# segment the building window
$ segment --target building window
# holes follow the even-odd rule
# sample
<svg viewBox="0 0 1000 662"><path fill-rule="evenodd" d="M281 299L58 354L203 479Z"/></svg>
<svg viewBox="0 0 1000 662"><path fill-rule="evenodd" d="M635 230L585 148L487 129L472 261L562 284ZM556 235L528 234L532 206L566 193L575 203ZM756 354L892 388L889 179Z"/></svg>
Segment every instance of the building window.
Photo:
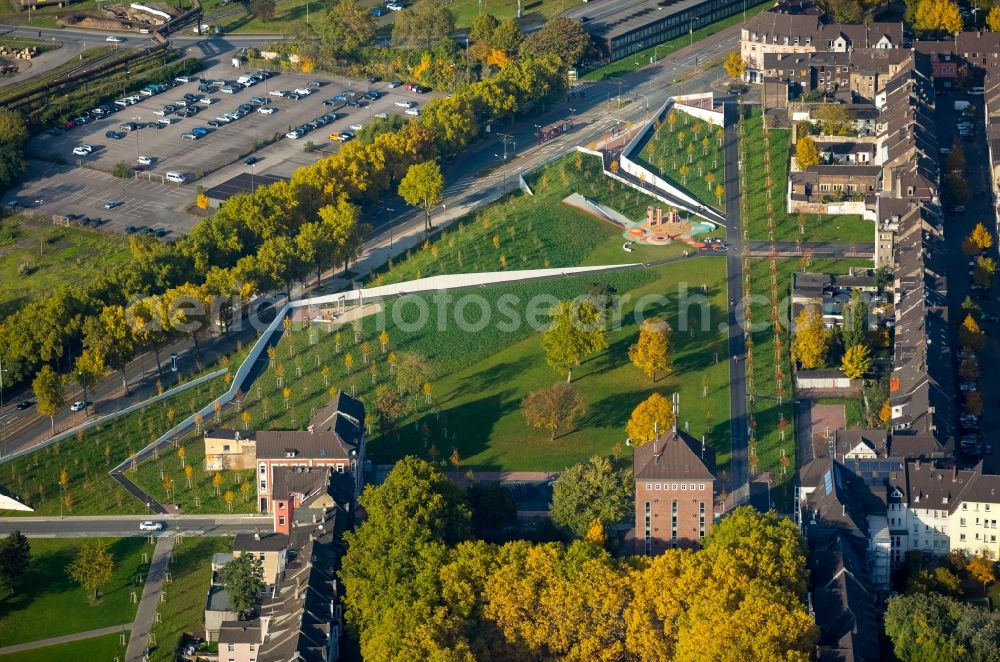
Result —
<svg viewBox="0 0 1000 662"><path fill-rule="evenodd" d="M286 502L282 501L278 503L278 509L280 510L284 510L285 508L285 503Z"/></svg>
<svg viewBox="0 0 1000 662"><path fill-rule="evenodd" d="M655 489L656 491L660 491L662 487L660 483L656 483L658 484L655 484Z"/></svg>
<svg viewBox="0 0 1000 662"><path fill-rule="evenodd" d="M652 552L651 527L651 502L647 501L645 503L645 515L644 538L645 553L649 556Z"/></svg>
<svg viewBox="0 0 1000 662"><path fill-rule="evenodd" d="M672 544L676 545L677 535L678 511L678 502L674 499L671 503L671 536Z"/></svg>
<svg viewBox="0 0 1000 662"><path fill-rule="evenodd" d="M960 536L960 541L964 542L965 540L966 542L966 535L965 533L961 533Z"/></svg>
<svg viewBox="0 0 1000 662"><path fill-rule="evenodd" d="M233 644L229 644L228 647L228 652L234 652L235 650L235 645Z"/></svg>
<svg viewBox="0 0 1000 662"><path fill-rule="evenodd" d="M342 464L338 464L337 463L336 468L338 474L343 474L344 472L344 465Z"/></svg>
<svg viewBox="0 0 1000 662"><path fill-rule="evenodd" d="M652 484L647 483L645 487L646 490L648 491L652 490Z"/></svg>
<svg viewBox="0 0 1000 662"><path fill-rule="evenodd" d="M699 507L699 538L704 538L706 534L706 509L705 502L700 502Z"/></svg>
<svg viewBox="0 0 1000 662"><path fill-rule="evenodd" d="M226 444L224 445L223 446L223 452L229 452L230 450L230 445Z"/></svg>
<svg viewBox="0 0 1000 662"><path fill-rule="evenodd" d="M279 525L284 525L286 520L285 516L281 515L283 516L279 516Z"/></svg>
<svg viewBox="0 0 1000 662"><path fill-rule="evenodd" d="M260 489L262 490L266 490L266 482L265 480L261 480L260 483Z"/></svg>
<svg viewBox="0 0 1000 662"><path fill-rule="evenodd" d="M266 465L261 464L259 467L259 472L261 475L265 475L266 471Z"/></svg>

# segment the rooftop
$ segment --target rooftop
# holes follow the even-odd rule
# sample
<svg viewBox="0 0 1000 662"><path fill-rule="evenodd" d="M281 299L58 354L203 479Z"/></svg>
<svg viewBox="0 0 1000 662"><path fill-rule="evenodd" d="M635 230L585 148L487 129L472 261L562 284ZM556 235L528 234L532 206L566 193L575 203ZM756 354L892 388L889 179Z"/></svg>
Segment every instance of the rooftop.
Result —
<svg viewBox="0 0 1000 662"><path fill-rule="evenodd" d="M714 451L681 430L674 430L662 435L657 439L634 448L633 455L633 473L636 481L651 479L706 480L714 480Z"/></svg>

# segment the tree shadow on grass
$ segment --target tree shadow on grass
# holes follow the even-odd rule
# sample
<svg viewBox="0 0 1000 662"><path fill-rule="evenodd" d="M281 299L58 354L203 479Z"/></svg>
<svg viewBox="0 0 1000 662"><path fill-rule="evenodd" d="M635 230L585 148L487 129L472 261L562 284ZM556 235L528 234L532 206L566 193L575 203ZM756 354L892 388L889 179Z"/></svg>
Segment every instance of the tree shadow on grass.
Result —
<svg viewBox="0 0 1000 662"><path fill-rule="evenodd" d="M589 406L587 415L578 423L577 428L582 429L596 427L619 429L623 430L634 408L656 390L654 386L647 381L644 388L609 395L593 403Z"/></svg>

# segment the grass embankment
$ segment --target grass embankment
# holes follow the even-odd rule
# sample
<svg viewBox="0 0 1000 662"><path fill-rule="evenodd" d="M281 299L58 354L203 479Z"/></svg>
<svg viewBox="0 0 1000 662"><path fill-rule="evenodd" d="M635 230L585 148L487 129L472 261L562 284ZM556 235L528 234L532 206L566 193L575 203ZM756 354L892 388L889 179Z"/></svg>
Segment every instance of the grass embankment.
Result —
<svg viewBox="0 0 1000 662"><path fill-rule="evenodd" d="M97 276L117 268L129 259L129 246L119 238L90 230L56 226L33 217L18 215L0 219L0 319L28 303L65 287L81 287Z"/></svg>
<svg viewBox="0 0 1000 662"><path fill-rule="evenodd" d="M165 585L166 601L161 612L162 622L153 626L156 644L149 658L150 662L174 662L183 634L204 631L204 613L206 596L211 579L211 560L214 553L231 551L231 539L218 537L188 537L175 544L169 569L171 582Z"/></svg>
<svg viewBox="0 0 1000 662"><path fill-rule="evenodd" d="M553 162L527 178L534 196L519 192L469 214L449 229L443 230L420 250L412 251L402 260L376 275L371 284L388 284L442 274L644 262L680 255L688 246L679 242L662 247L636 245L631 253L623 251L623 231L612 224L561 202L574 191L609 207L633 220L645 218L647 206L661 204L652 198L603 175L598 157L577 153Z"/></svg>
<svg viewBox="0 0 1000 662"><path fill-rule="evenodd" d="M639 161L652 172L684 190L702 202L717 209L722 209L725 194L716 195L716 189L724 183L724 158L722 150L723 128L712 125L680 110L673 110L639 154ZM674 120L673 124L669 121L672 114Z"/></svg>
<svg viewBox="0 0 1000 662"><path fill-rule="evenodd" d="M746 139L741 151L745 156L743 170L746 180L749 239L797 242L824 241L874 243L874 224L856 215L787 214L786 195L788 183L788 166L791 144L791 131L784 129L770 129L767 147L765 142L762 118L759 108L753 108L746 117ZM770 174L764 161L769 157Z"/></svg>
<svg viewBox="0 0 1000 662"><path fill-rule="evenodd" d="M63 662L71 659L93 661L123 659L126 647L120 645L120 635L114 634L80 640L74 642L27 650L23 652L4 655L0 655L0 662Z"/></svg>
<svg viewBox="0 0 1000 662"><path fill-rule="evenodd" d="M108 475L108 471L164 433L175 423L206 405L227 389L222 377L202 384L152 405L140 411L120 417L76 436L0 465L0 478L5 488L18 495L35 509L34 513L6 513L10 515L59 515L140 514L146 511L145 507L123 489ZM191 508L189 512L221 512L210 494L206 494L203 509ZM178 461L171 448L165 451L158 462ZM60 487L60 476L64 468L67 472L68 483L64 491ZM158 463L152 460L141 466L138 475L153 472L148 465ZM201 465L194 465L196 474L202 474ZM129 471L129 478L135 478L138 473Z"/></svg>
<svg viewBox="0 0 1000 662"><path fill-rule="evenodd" d="M0 598L0 646L7 646L123 624L132 624L138 606L131 601L132 592L139 598L143 587L136 581L139 574L145 575L147 566L142 559L143 551L151 558L153 549L145 538L104 539L116 561L113 578L101 589L101 602L92 606L88 600L92 593L69 580L66 571L85 539L31 539L31 561L28 569L16 584L16 593ZM86 657L74 653L73 657L80 659L99 659Z"/></svg>
<svg viewBox="0 0 1000 662"><path fill-rule="evenodd" d="M419 297L433 314L425 325L417 324L419 305L412 300L385 314L390 340L386 355L381 352L375 315L364 319L357 344L352 326L340 328L341 344L338 352L335 328L310 329L297 324L277 345L274 366L266 367L243 403L251 429L302 429L314 409L328 403L330 388L342 388L366 401L371 421L375 419L372 396L377 385L395 385L388 361L388 352L416 352L427 357L434 369L432 403L419 396L397 435L379 436L377 425L369 443L369 457L380 464L411 453L443 458L457 448L463 469L557 470L596 453L606 453L624 441L624 424L635 405L654 390L668 393L680 388L685 403L682 418L689 421L692 434L705 434L722 449L728 449L728 365L714 361L726 348L716 325L724 318L724 264L721 259L707 258L648 270L588 275L475 289L472 293L491 311L491 322L482 330L455 322L456 305L445 306L445 317L437 317L438 303L431 296ZM546 431L530 430L522 421L518 403L529 391L552 385L561 378L547 366L540 344L542 336L524 321L532 304L544 319L550 302L587 293L597 282L630 296L623 303L624 318L620 328L609 333L610 349L586 361L576 372L575 381L591 408L577 429L550 442ZM644 295L667 296L646 306L646 315L665 316L675 328L674 372L653 384L627 362L627 348L638 336L638 324L632 315L637 300ZM705 285L707 328L691 330L678 318L676 289L684 281L698 296ZM183 441L189 463L200 464L204 458L201 437L192 435ZM224 489L233 489L237 507L243 507L243 494L237 491L235 473L224 472ZM242 428L242 413L233 408L223 412L222 425ZM501 297L522 322L498 329L509 317L499 313ZM473 323L481 318L479 304L466 307L465 318ZM174 456L166 460L180 486L180 464ZM150 477L149 487L158 498L163 490L157 476ZM192 498L186 489L177 488L174 500L185 503ZM695 323L701 323L702 308L695 304L689 312ZM191 491L212 489L207 475ZM366 365L361 344L369 344L369 361ZM350 352L354 365L349 373L344 360ZM284 370L283 386L278 386L277 372ZM287 405L282 391L286 386L291 392ZM324 378L323 367L329 368L329 379ZM462 291L449 294L460 300Z"/></svg>

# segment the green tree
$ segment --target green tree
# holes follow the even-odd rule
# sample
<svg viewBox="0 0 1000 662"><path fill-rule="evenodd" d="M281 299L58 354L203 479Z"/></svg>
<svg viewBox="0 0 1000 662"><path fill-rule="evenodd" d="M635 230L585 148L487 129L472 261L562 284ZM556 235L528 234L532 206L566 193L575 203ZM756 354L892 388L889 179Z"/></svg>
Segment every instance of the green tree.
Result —
<svg viewBox="0 0 1000 662"><path fill-rule="evenodd" d="M385 435L397 431L401 420L405 417L408 409L406 401L402 398L397 390L382 386L378 386L375 391L373 404L375 417L378 422L380 431Z"/></svg>
<svg viewBox="0 0 1000 662"><path fill-rule="evenodd" d="M117 305L104 307L98 317L88 319L84 324L85 346L91 351L99 354L104 365L120 373L124 396L130 396L126 371L127 365L134 355L137 345L134 330L124 307Z"/></svg>
<svg viewBox="0 0 1000 662"><path fill-rule="evenodd" d="M262 286L266 288L272 288L283 287L287 297L291 294L292 283L305 274L304 265L292 239L284 236L275 236L263 242L258 250L256 255L248 258L253 266L252 272L257 275Z"/></svg>
<svg viewBox="0 0 1000 662"><path fill-rule="evenodd" d="M544 428L551 431L550 441L555 439L556 432L562 428L572 428L576 421L586 414L586 403L579 391L571 384L564 382L560 382L547 389L543 389L529 393L521 402L522 413L529 426L538 429Z"/></svg>
<svg viewBox="0 0 1000 662"><path fill-rule="evenodd" d="M430 231L432 227L430 210L441 201L444 188L444 179L437 163L433 160L409 166L398 188L398 193L408 204L421 207L425 214L425 230Z"/></svg>
<svg viewBox="0 0 1000 662"><path fill-rule="evenodd" d="M316 272L316 285L319 286L323 268L331 263L337 247L337 240L334 229L330 225L320 222L304 224L295 238L295 242L299 257L303 262L314 265Z"/></svg>
<svg viewBox="0 0 1000 662"><path fill-rule="evenodd" d="M729 77L735 79L742 79L745 71L745 63L738 49L730 52L725 61L724 65L724 69Z"/></svg>
<svg viewBox="0 0 1000 662"><path fill-rule="evenodd" d="M592 354L602 351L608 347L607 336L604 317L590 300L560 302L551 312L553 322L543 336L542 345L545 351L548 364L560 374L565 374L569 383L572 379L573 367L580 364L583 359Z"/></svg>
<svg viewBox="0 0 1000 662"><path fill-rule="evenodd" d="M854 290L846 307L843 329L844 343L846 348L865 343L868 335L868 328L869 306L859 290Z"/></svg>
<svg viewBox="0 0 1000 662"><path fill-rule="evenodd" d="M264 22L270 21L275 16L276 0L251 0L250 7L250 11L254 16Z"/></svg>
<svg viewBox="0 0 1000 662"><path fill-rule="evenodd" d="M423 355L413 352L398 352L395 367L396 383L399 391L413 397L420 395L423 390L423 385L433 378L433 369L429 361Z"/></svg>
<svg viewBox="0 0 1000 662"><path fill-rule="evenodd" d="M89 407L88 396L88 388L107 372L103 363L103 357L100 352L87 348L77 358L75 362L73 376L82 389L86 412Z"/></svg>
<svg viewBox="0 0 1000 662"><path fill-rule="evenodd" d="M419 0L404 12L398 12L392 31L392 41L395 46L417 47L429 50L438 41L447 39L454 30L454 17L445 5L434 0Z"/></svg>
<svg viewBox="0 0 1000 662"><path fill-rule="evenodd" d="M819 151L814 140L808 136L804 136L799 138L796 144L796 159L797 165L800 170L805 170L819 164L821 160Z"/></svg>
<svg viewBox="0 0 1000 662"><path fill-rule="evenodd" d="M804 369L810 370L822 367L825 363L829 345L829 335L824 326L821 313L805 307L795 321L794 334L792 346L792 355Z"/></svg>
<svg viewBox="0 0 1000 662"><path fill-rule="evenodd" d="M563 17L556 17L548 21L538 30L527 37L521 46L521 58L533 58L540 59L549 56L555 56L563 67L572 67L580 63L593 49L593 41L591 37L583 28L582 24L577 21Z"/></svg>
<svg viewBox="0 0 1000 662"><path fill-rule="evenodd" d="M985 255L982 255L977 259L973 274L973 278L976 283L984 287L988 287L992 286L997 267L994 259Z"/></svg>
<svg viewBox="0 0 1000 662"><path fill-rule="evenodd" d="M517 53L524 40L524 34L518 22L515 19L511 18L500 23L500 24L492 34L491 45L509 55L513 55Z"/></svg>
<svg viewBox="0 0 1000 662"><path fill-rule="evenodd" d="M114 573L115 560L108 548L108 544L100 540L89 542L84 542L77 553L76 558L66 567L69 578L89 591L94 591L91 600L95 604L100 598L100 588L110 581Z"/></svg>
<svg viewBox="0 0 1000 662"><path fill-rule="evenodd" d="M866 12L861 0L829 0L829 5L831 16L835 22L839 23L854 24L862 23L866 17Z"/></svg>
<svg viewBox="0 0 1000 662"><path fill-rule="evenodd" d="M363 7L355 0L339 0L326 12L320 27L320 32L323 45L333 53L339 55L351 55L362 45L368 43L374 38L376 25L375 17L371 13L370 9Z"/></svg>
<svg viewBox="0 0 1000 662"><path fill-rule="evenodd" d="M230 605L239 620L245 620L253 613L259 595L263 587L263 566L260 559L251 554L242 554L225 565L222 572L223 585L229 596Z"/></svg>
<svg viewBox="0 0 1000 662"><path fill-rule="evenodd" d="M572 466L564 471L554 483L550 515L554 523L569 530L577 537L585 536L592 522L598 520L606 529L617 524L632 512L633 504L633 486L630 472L616 470L609 459L604 457L594 457L586 462Z"/></svg>
<svg viewBox="0 0 1000 662"><path fill-rule="evenodd" d="M842 357L841 369L845 375L852 380L861 379L871 371L872 361L870 350L866 345L858 344L847 348Z"/></svg>
<svg viewBox="0 0 1000 662"><path fill-rule="evenodd" d="M475 42L485 42L491 45L492 38L495 31L501 22L492 14L486 12L478 15L472 22L469 33L469 38Z"/></svg>
<svg viewBox="0 0 1000 662"><path fill-rule="evenodd" d="M16 181L27 168L27 163L23 155L23 148L29 136L27 126L20 112L8 110L0 110L0 193Z"/></svg>
<svg viewBox="0 0 1000 662"><path fill-rule="evenodd" d="M28 570L31 558L31 552L29 540L18 530L14 530L0 544L0 575L8 584L11 596L14 592L15 584Z"/></svg>
<svg viewBox="0 0 1000 662"><path fill-rule="evenodd" d="M990 619L987 611L978 607L935 592L917 593L889 598L884 618L886 634L892 643L895 656L903 662L917 662L933 660L937 662L958 662L964 660L977 660L996 659L997 643L1000 639L1000 626Z"/></svg>
<svg viewBox="0 0 1000 662"><path fill-rule="evenodd" d="M974 556L970 561L968 565L968 570L971 577L983 584L983 590L986 591L986 587L995 581L996 577L996 563L984 555L980 554Z"/></svg>
<svg viewBox="0 0 1000 662"><path fill-rule="evenodd" d="M65 404L65 398L63 390L63 378L50 368L47 364L37 374L32 384L37 409L39 414L50 418L51 432L55 435L54 420L55 415Z"/></svg>

